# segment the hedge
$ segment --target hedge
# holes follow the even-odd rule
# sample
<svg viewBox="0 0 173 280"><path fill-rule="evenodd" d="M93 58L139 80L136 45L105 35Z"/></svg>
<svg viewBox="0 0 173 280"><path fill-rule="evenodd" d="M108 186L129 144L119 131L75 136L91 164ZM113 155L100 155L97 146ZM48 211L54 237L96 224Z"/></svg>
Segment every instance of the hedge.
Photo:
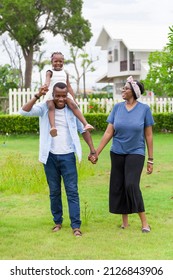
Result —
<svg viewBox="0 0 173 280"><path fill-rule="evenodd" d="M15 134L38 133L39 129L39 118L37 117L26 117L18 115L0 115L0 133L3 134L7 134L5 133L11 134Z"/></svg>
<svg viewBox="0 0 173 280"><path fill-rule="evenodd" d="M38 117L26 117L18 115L0 115L0 134L21 134L38 133L39 131L39 121ZM157 113L153 114L153 115L155 123L154 128L154 132L173 132L173 113ZM94 126L96 130L103 131L106 129L107 125L106 118L107 120L108 114L100 113L91 113L89 114L85 114L85 118L86 118L88 122Z"/></svg>

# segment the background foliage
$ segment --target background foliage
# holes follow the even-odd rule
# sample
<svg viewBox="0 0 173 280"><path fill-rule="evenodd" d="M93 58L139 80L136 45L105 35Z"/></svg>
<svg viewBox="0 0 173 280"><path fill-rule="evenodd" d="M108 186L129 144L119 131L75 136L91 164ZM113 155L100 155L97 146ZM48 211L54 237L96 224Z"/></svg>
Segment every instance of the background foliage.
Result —
<svg viewBox="0 0 173 280"><path fill-rule="evenodd" d="M10 65L7 64L3 66L0 66L0 96L8 96L9 90L10 89L18 88L19 81L18 76L19 70L17 69L12 68Z"/></svg>
<svg viewBox="0 0 173 280"><path fill-rule="evenodd" d="M37 117L26 117L18 115L0 115L0 134L9 134L38 133L39 131L39 118ZM157 113L159 114L154 113L153 115L155 123L153 130L156 132L173 132L173 113ZM89 124L90 122L95 128L95 130L101 131L105 130L107 126L107 122L106 122L108 115L109 114L103 113L88 113L84 115L87 120Z"/></svg>
<svg viewBox="0 0 173 280"><path fill-rule="evenodd" d="M149 57L148 62L150 68L146 78L144 81L146 91L147 90L152 91L154 92L156 96L173 96L173 86L172 82L173 78L173 70L172 72L173 66L173 53L168 47L164 47L163 51L157 51L150 53Z"/></svg>
<svg viewBox="0 0 173 280"><path fill-rule="evenodd" d="M64 0L58 1L36 0L1 0L0 7L0 35L4 34L6 31L12 40L16 41L20 47L22 51L25 62L25 88L31 88L31 79L33 63L33 56L36 51L40 50L40 46L45 42L45 32L48 32L54 35L61 34L64 40L72 45L82 48L90 39L92 35L91 28L89 21L84 19L82 15L82 10L83 0L74 0L68 1Z"/></svg>

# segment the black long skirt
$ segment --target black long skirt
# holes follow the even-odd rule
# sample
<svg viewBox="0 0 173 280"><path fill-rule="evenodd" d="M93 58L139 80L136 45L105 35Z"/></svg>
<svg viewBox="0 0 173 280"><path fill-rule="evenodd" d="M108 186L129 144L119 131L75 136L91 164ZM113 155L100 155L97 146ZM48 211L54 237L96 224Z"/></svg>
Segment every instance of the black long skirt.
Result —
<svg viewBox="0 0 173 280"><path fill-rule="evenodd" d="M121 155L110 152L111 162L110 188L109 193L109 212L116 214L129 214L143 212L145 212L143 199L139 184L140 184L140 179L144 164L145 157L141 155L131 154L133 155Z"/></svg>

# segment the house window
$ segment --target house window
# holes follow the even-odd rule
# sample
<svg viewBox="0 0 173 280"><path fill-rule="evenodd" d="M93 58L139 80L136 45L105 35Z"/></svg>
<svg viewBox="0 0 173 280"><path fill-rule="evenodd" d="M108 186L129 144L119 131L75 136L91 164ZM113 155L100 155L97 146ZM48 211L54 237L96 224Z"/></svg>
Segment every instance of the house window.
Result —
<svg viewBox="0 0 173 280"><path fill-rule="evenodd" d="M114 61L118 61L118 49L114 49Z"/></svg>
<svg viewBox="0 0 173 280"><path fill-rule="evenodd" d="M108 51L108 63L109 63L113 61L112 50Z"/></svg>

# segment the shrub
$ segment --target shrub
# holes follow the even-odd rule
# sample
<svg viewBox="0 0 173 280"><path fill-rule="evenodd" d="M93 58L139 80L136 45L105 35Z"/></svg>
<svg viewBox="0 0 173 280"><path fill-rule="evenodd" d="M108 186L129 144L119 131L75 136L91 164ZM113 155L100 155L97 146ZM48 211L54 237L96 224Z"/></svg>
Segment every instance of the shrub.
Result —
<svg viewBox="0 0 173 280"><path fill-rule="evenodd" d="M18 115L0 115L0 133L3 134L9 133L10 134L15 134L32 133L38 133L39 129L39 121L38 117L25 117Z"/></svg>
<svg viewBox="0 0 173 280"><path fill-rule="evenodd" d="M0 134L11 134L38 133L39 131L39 118L37 117L28 117L17 115L0 115ZM173 132L173 113L154 113L153 115L155 123L154 127L154 131L157 132ZM104 131L106 129L107 125L106 119L107 121L108 114L104 113L88 113L84 115L88 122L94 126L96 130Z"/></svg>

